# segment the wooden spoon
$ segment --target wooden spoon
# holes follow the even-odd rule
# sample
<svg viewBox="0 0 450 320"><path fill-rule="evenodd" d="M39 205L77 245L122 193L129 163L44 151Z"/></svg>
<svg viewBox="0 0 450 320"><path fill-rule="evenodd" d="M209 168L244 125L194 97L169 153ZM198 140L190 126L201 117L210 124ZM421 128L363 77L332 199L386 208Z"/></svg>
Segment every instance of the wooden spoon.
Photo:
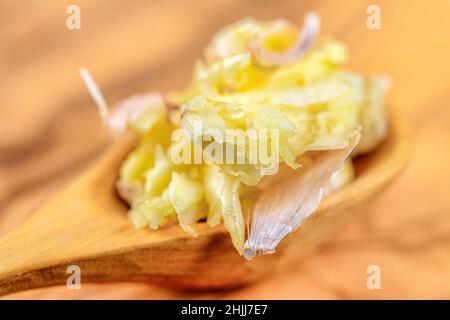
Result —
<svg viewBox="0 0 450 320"><path fill-rule="evenodd" d="M148 281L169 287L188 289L214 289L236 287L253 281L273 269L287 266L323 240L332 231L358 211L371 198L379 193L404 167L408 156L409 141L405 126L396 118L392 118L390 135L375 152L356 161L357 178L348 186L324 199L318 210L314 213L292 234L282 242L275 254L255 258L249 262L237 254L227 233L222 226L211 228L204 223L199 223L195 227L200 233L195 239L174 225L153 232L147 228L135 229L126 217L127 206L118 198L115 188L119 164L134 145L128 137L113 145L94 166L67 188L32 215L17 229L0 239L0 295L27 289L67 283L69 265L78 265L81 270L81 283L116 281Z"/></svg>

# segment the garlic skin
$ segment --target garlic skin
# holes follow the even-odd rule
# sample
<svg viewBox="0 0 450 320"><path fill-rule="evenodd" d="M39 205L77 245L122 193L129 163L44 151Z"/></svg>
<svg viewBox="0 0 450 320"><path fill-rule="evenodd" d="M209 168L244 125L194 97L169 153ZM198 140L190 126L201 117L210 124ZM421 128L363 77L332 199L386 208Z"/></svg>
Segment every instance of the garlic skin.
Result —
<svg viewBox="0 0 450 320"><path fill-rule="evenodd" d="M262 193L254 208L249 236L244 246L243 256L249 260L258 255L269 254L274 252L276 247L285 236L294 231L313 212L317 209L324 195L324 191L334 173L338 171L343 166L345 161L358 143L360 139L360 133L358 132L351 138L347 147L343 149L331 150L323 153L318 156L310 166L301 168L297 174L293 174L272 186Z"/></svg>
<svg viewBox="0 0 450 320"><path fill-rule="evenodd" d="M320 18L316 12L308 12L305 16L304 26L299 35L297 41L292 46L292 47L285 51L280 53L272 52L267 49L262 45L265 37L264 33L258 34L255 40L249 43L249 46L255 56L256 60L262 65L267 66L280 66L291 62L301 58L309 49L313 44L320 31ZM275 24L274 28L276 28Z"/></svg>
<svg viewBox="0 0 450 320"><path fill-rule="evenodd" d="M324 196L326 196L337 191L341 189L348 184L354 179L355 175L353 164L351 159L347 159L341 169L340 169L333 174L328 184L324 189Z"/></svg>
<svg viewBox="0 0 450 320"><path fill-rule="evenodd" d="M137 121L140 115L145 111L149 109L153 109L162 108L164 105L164 101L161 95L157 93L149 93L147 94L135 95L121 101L112 109L112 113L107 122L109 128L116 134L121 134L125 133L129 124ZM150 128L152 123L146 125ZM157 119L151 119L153 123Z"/></svg>
<svg viewBox="0 0 450 320"><path fill-rule="evenodd" d="M87 69L84 68L80 69L80 74L88 91L98 108L100 117L105 125L109 130L112 136L116 136L125 133L130 122L136 121L143 112L149 109L155 109L163 107L165 104L164 100L161 94L157 93L151 93L132 96L120 102L112 108L109 107L104 98L97 84Z"/></svg>

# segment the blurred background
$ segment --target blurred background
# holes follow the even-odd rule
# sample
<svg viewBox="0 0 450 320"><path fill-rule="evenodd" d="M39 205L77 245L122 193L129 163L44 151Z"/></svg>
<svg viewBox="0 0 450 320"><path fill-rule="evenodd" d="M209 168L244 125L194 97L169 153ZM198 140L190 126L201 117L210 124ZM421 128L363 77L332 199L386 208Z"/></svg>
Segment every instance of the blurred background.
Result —
<svg viewBox="0 0 450 320"><path fill-rule="evenodd" d="M11 295L4 298L148 298L159 299L182 298L249 298L253 299L350 298L450 298L450 148L450 1L358 0L339 1L273 0L72 0L0 0L0 236L12 229L96 159L110 142L78 73L80 66L87 67L98 82L106 98L111 104L134 93L157 90L165 91L182 87L187 83L195 61L214 32L225 25L248 16L260 19L288 18L300 24L306 11L314 9L322 16L322 34L329 34L346 43L350 50L349 68L364 73L383 73L391 76L393 83L389 96L389 106L399 112L411 125L413 145L409 166L401 177L367 209L367 214L354 220L325 244L288 272L275 274L261 282L238 290L208 293L175 292L144 284L83 285L81 290L69 290L64 287L34 290ZM369 290L366 285L367 267L374 264L381 267L381 290ZM66 27L67 7L73 3L81 9L81 30L71 30ZM367 9L373 3L381 8L381 30L369 30L366 25Z"/></svg>

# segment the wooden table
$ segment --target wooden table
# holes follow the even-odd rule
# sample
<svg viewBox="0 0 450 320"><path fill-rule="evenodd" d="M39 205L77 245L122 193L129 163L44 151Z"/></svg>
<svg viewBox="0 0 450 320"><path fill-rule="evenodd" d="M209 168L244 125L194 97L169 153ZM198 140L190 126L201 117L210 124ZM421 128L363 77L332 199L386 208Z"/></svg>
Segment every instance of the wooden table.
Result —
<svg viewBox="0 0 450 320"><path fill-rule="evenodd" d="M350 68L366 73L387 73L394 80L388 101L411 123L413 146L409 168L368 210L367 214L349 224L325 244L287 273L275 274L261 282L239 290L209 293L174 292L145 284L126 284L82 285L82 290L69 290L64 287L34 290L11 295L4 298L52 298L75 299L102 298L150 298L161 299L184 298L262 298L281 299L320 298L450 298L450 102L450 4L449 0L419 1L386 0L368 1L288 1L266 0L188 1L138 0L134 1L76 0L81 9L81 30L67 30L66 25L66 7L74 1L32 1L19 0L0 2L0 235L12 229L94 160L110 141L97 116L95 107L88 97L77 71L81 65L89 68L111 103L134 93L179 88L186 84L194 62L215 30L226 24L246 16L267 19L285 17L301 22L303 14L313 8L322 15L324 33L333 35L348 44L351 54ZM374 3L381 7L381 30L367 30L367 6ZM368 265L378 265L381 269L381 290L369 290L366 285Z"/></svg>

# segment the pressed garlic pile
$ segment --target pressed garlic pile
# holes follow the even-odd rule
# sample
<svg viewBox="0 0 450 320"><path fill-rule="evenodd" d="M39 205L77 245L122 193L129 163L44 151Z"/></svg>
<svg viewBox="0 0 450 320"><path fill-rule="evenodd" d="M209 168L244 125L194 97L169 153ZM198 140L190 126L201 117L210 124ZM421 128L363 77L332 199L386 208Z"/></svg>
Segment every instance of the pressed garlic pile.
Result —
<svg viewBox="0 0 450 320"><path fill-rule="evenodd" d="M121 195L130 205L129 218L138 227L147 226L154 230L176 221L189 234L196 236L195 223L203 219L211 228L223 222L237 251L248 259L260 254L272 253L283 237L297 228L319 205L323 195L340 189L353 178L352 156L373 150L386 135L387 130L384 108L384 97L388 82L384 77L365 77L342 68L347 59L347 50L341 43L328 39L316 39L320 23L316 14L310 12L305 19L303 30L284 20L276 20L268 23L245 19L226 27L215 35L205 51L204 58L197 62L189 88L164 95L153 93L132 97L110 109L85 69L82 75L105 123L116 135L130 129L140 136L139 144L123 163L117 185ZM265 149L270 161L252 152L252 146ZM223 151L223 158L232 150L231 161L220 161L219 153ZM259 133L264 131L276 134L263 141Z"/></svg>

